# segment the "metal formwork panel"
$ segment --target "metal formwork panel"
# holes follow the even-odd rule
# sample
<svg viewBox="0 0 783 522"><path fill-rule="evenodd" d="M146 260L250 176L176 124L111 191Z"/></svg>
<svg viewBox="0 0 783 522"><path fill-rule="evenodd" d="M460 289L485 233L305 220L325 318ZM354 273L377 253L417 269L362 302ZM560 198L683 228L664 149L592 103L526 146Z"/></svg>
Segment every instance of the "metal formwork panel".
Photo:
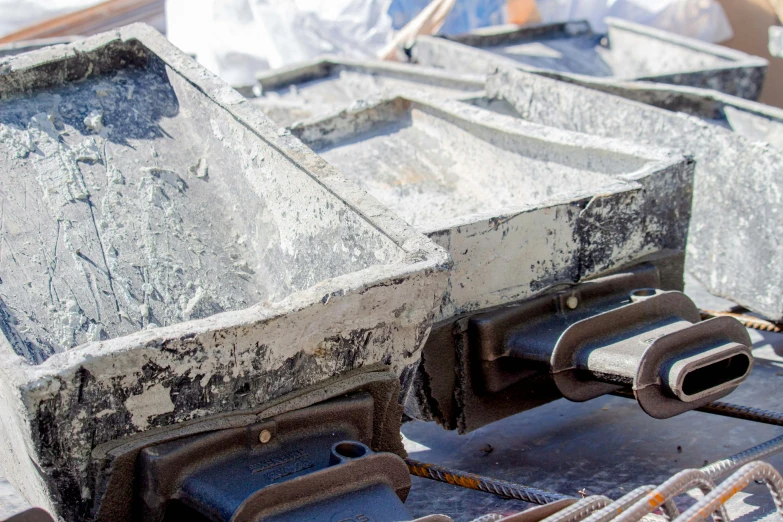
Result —
<svg viewBox="0 0 783 522"><path fill-rule="evenodd" d="M118 444L134 444L186 423L191 433L214 428L216 422L254 422L272 402L278 414L286 410L281 401L293 393L297 407L341 393L387 369L399 373L417 362L446 283L449 255L345 179L298 140L267 119L250 103L146 26L134 25L72 44L27 53L0 61L0 191L3 203L1 277L0 406L4 431L0 462L4 473L32 504L45 507L68 521L95 517Z"/></svg>
<svg viewBox="0 0 783 522"><path fill-rule="evenodd" d="M711 292L728 298L774 320L783 319L783 301L780 290L783 286L783 273L775 268L773 260L779 256L780 221L777 215L779 205L778 174L783 166L783 155L779 149L686 114L670 112L605 93L517 70L504 69L488 78L487 97L502 105L504 111L512 110L525 120L564 129L609 137L620 137L656 146L670 147L694 156L696 164L692 219L688 239L688 268ZM744 106L723 104L719 98L707 99L705 114L719 106L722 113L728 108L735 118ZM764 114L774 115L775 109L748 113L753 117L764 119ZM771 118L768 123L773 129L780 124Z"/></svg>
<svg viewBox="0 0 783 522"><path fill-rule="evenodd" d="M455 261L438 318L445 319L471 310L482 309L529 297L561 283L572 283L637 261L663 251L683 253L690 209L693 163L679 154L532 124L455 101L441 100L423 93L413 96L398 97L295 126L291 131L347 176L449 251ZM664 197L667 205L654 203Z"/></svg>
<svg viewBox="0 0 783 522"><path fill-rule="evenodd" d="M456 74L436 69L379 61L361 61L335 57L328 57L313 61L259 74L257 78L261 92L260 96L250 99L268 116L282 125L289 125L301 120L318 117L352 105L360 100L381 97L385 92L397 90L426 90L450 98L459 98L483 91L485 77L466 74Z"/></svg>
<svg viewBox="0 0 783 522"><path fill-rule="evenodd" d="M418 63L469 73L484 73L492 66L514 67L576 82L601 85L623 80L640 80L713 89L729 94L754 100L759 98L768 61L738 51L688 38L626 21L611 18L606 20L610 30L605 37L593 33L586 22L570 22L530 27L493 28L459 36L446 38L418 37L412 48L412 59Z"/></svg>

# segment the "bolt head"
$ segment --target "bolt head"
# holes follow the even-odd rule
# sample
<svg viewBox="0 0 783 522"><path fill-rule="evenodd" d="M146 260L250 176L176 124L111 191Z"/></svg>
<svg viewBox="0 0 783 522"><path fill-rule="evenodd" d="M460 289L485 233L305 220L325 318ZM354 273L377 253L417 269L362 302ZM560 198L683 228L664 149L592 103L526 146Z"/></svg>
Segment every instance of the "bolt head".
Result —
<svg viewBox="0 0 783 522"><path fill-rule="evenodd" d="M266 444L267 443L271 440L272 436L271 432L269 430L265 429L259 433L259 440L262 444Z"/></svg>
<svg viewBox="0 0 783 522"><path fill-rule="evenodd" d="M575 296L571 296L567 298L566 303L566 304L568 308L573 310L573 309L577 308L579 302L577 297Z"/></svg>

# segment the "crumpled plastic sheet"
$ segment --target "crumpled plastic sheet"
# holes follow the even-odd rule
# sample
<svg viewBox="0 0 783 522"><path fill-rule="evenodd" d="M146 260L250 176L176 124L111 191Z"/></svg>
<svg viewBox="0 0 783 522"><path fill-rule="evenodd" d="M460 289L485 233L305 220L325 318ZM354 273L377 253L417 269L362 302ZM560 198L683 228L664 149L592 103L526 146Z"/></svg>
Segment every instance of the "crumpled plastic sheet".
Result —
<svg viewBox="0 0 783 522"><path fill-rule="evenodd" d="M604 20L607 16L619 18L705 41L715 43L730 39L733 35L731 25L720 3L715 0L536 0L542 19L546 22L574 20L587 20L595 32L603 33L608 30Z"/></svg>
<svg viewBox="0 0 783 522"><path fill-rule="evenodd" d="M196 55L198 61L234 86L252 85L255 81L255 74L261 70L280 67L326 54L336 54L351 57L373 57L391 38L394 32L388 12L391 0L238 0L166 0L167 38L187 53Z"/></svg>

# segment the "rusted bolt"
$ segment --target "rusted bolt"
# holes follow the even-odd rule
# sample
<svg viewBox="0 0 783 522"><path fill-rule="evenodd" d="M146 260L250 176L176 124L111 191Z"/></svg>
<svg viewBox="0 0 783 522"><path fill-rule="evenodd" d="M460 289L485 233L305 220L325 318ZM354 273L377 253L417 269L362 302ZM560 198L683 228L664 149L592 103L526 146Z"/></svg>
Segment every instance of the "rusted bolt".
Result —
<svg viewBox="0 0 783 522"><path fill-rule="evenodd" d="M263 429L259 434L259 441L263 444L264 444L268 443L271 439L272 435L270 431L266 429Z"/></svg>
<svg viewBox="0 0 783 522"><path fill-rule="evenodd" d="M572 296L568 297L566 301L566 304L568 308L573 310L577 307L579 302L577 297L572 295Z"/></svg>

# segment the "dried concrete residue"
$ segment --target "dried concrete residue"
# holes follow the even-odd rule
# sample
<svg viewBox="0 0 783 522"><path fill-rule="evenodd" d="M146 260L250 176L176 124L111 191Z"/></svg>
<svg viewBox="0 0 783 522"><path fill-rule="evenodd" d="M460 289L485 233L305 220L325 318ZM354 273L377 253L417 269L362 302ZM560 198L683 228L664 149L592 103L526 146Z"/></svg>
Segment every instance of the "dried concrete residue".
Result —
<svg viewBox="0 0 783 522"><path fill-rule="evenodd" d="M418 37L412 48L411 60L417 63L463 73L491 73L499 67L516 68L531 72L544 72L547 76L560 77L572 82L596 86L600 89L614 86L618 80L645 80L667 84L707 88L754 101L760 96L767 65L767 60L737 51L621 20L608 20L609 33L605 40L593 33L582 23L576 22L520 29L501 28L487 35L465 35L456 38L460 43L433 37Z"/></svg>
<svg viewBox="0 0 783 522"><path fill-rule="evenodd" d="M396 68L403 71L372 70L361 66L333 66L328 76L314 80L310 79L266 92L260 97L250 100L271 118L282 125L290 125L296 122L325 115L340 109L359 105L360 101L381 97L386 93L395 92L423 91L435 93L445 98L459 98L480 91L482 87L477 78L475 84L469 82L470 77L455 76L451 84L426 77L424 68L408 66L415 70L417 74L405 73L403 64L395 64ZM301 75L306 78L306 72L313 65L306 65L301 68Z"/></svg>
<svg viewBox="0 0 783 522"><path fill-rule="evenodd" d="M37 363L54 353L91 341L100 341L144 329L174 324L285 297L292 291L305 288L324 279L393 259L394 244L358 218L345 216L348 210L316 188L292 190L296 179L275 180L275 164L254 148L245 148L246 136L224 116L199 106L202 101L194 95L176 94L161 68L139 71L125 71L9 101L0 110L0 162L6 176L0 181L2 208L0 256L0 323L16 352ZM204 134L211 126L230 136L224 142L220 133ZM294 194L305 204L292 205Z"/></svg>
<svg viewBox="0 0 783 522"><path fill-rule="evenodd" d="M549 126L602 136L623 138L654 146L665 146L694 156L696 166L692 216L688 237L688 269L714 293L727 297L774 320L783 318L783 271L774 261L783 255L779 240L783 191L779 175L783 168L783 153L767 143L753 142L727 130L692 117L663 110L543 77L509 69L490 76L487 87L490 97L504 99L516 108L524 119Z"/></svg>
<svg viewBox="0 0 783 522"><path fill-rule="evenodd" d="M170 397L170 390L162 384L156 384L143 391L141 394L131 396L124 402L125 406L132 416L132 423L140 430L146 429L149 425L149 421L151 417L168 413L174 411L175 406ZM99 412L97 416L107 416L115 411L108 409Z"/></svg>
<svg viewBox="0 0 783 522"><path fill-rule="evenodd" d="M33 504L47 507L62 520L92 520L99 509L111 469L99 452L143 431L160 433L177 424L232 412L255 413L274 400L316 385L315 394L330 393L347 377L381 369L399 372L417 362L450 266L449 256L343 177L302 143L273 124L235 92L147 27L136 25L87 39L71 47L49 50L4 62L0 85L37 87L38 92L8 90L0 107L0 122L24 138L14 150L0 143L1 259L0 409L5 426L0 467ZM35 163L43 156L26 136L30 119L40 113L51 115L61 143L73 149L88 138L96 140L99 160L76 163L88 197L51 210L44 199ZM115 338L81 345L33 365L10 353L10 348L31 347L30 362L47 356L36 343L50 332L52 315L47 312L50 281L62 308L76 310L110 329ZM220 299L233 306L243 299L257 304L207 317L202 308ZM107 137L95 133L83 120L98 111ZM135 323L111 321L114 301ZM57 89L43 88L51 79L67 82L76 73L82 80ZM171 317L172 323L159 329L160 317ZM182 323L182 315L202 318ZM40 328L38 338L25 328Z"/></svg>
<svg viewBox="0 0 783 522"><path fill-rule="evenodd" d="M421 94L413 98L391 100L293 127L293 131L345 174L451 253L454 264L438 318L527 298L553 285L575 282L666 249L683 251L690 198L690 184L693 166L682 156L532 125L457 102L446 102ZM656 199L668 195L667 206L656 205Z"/></svg>

